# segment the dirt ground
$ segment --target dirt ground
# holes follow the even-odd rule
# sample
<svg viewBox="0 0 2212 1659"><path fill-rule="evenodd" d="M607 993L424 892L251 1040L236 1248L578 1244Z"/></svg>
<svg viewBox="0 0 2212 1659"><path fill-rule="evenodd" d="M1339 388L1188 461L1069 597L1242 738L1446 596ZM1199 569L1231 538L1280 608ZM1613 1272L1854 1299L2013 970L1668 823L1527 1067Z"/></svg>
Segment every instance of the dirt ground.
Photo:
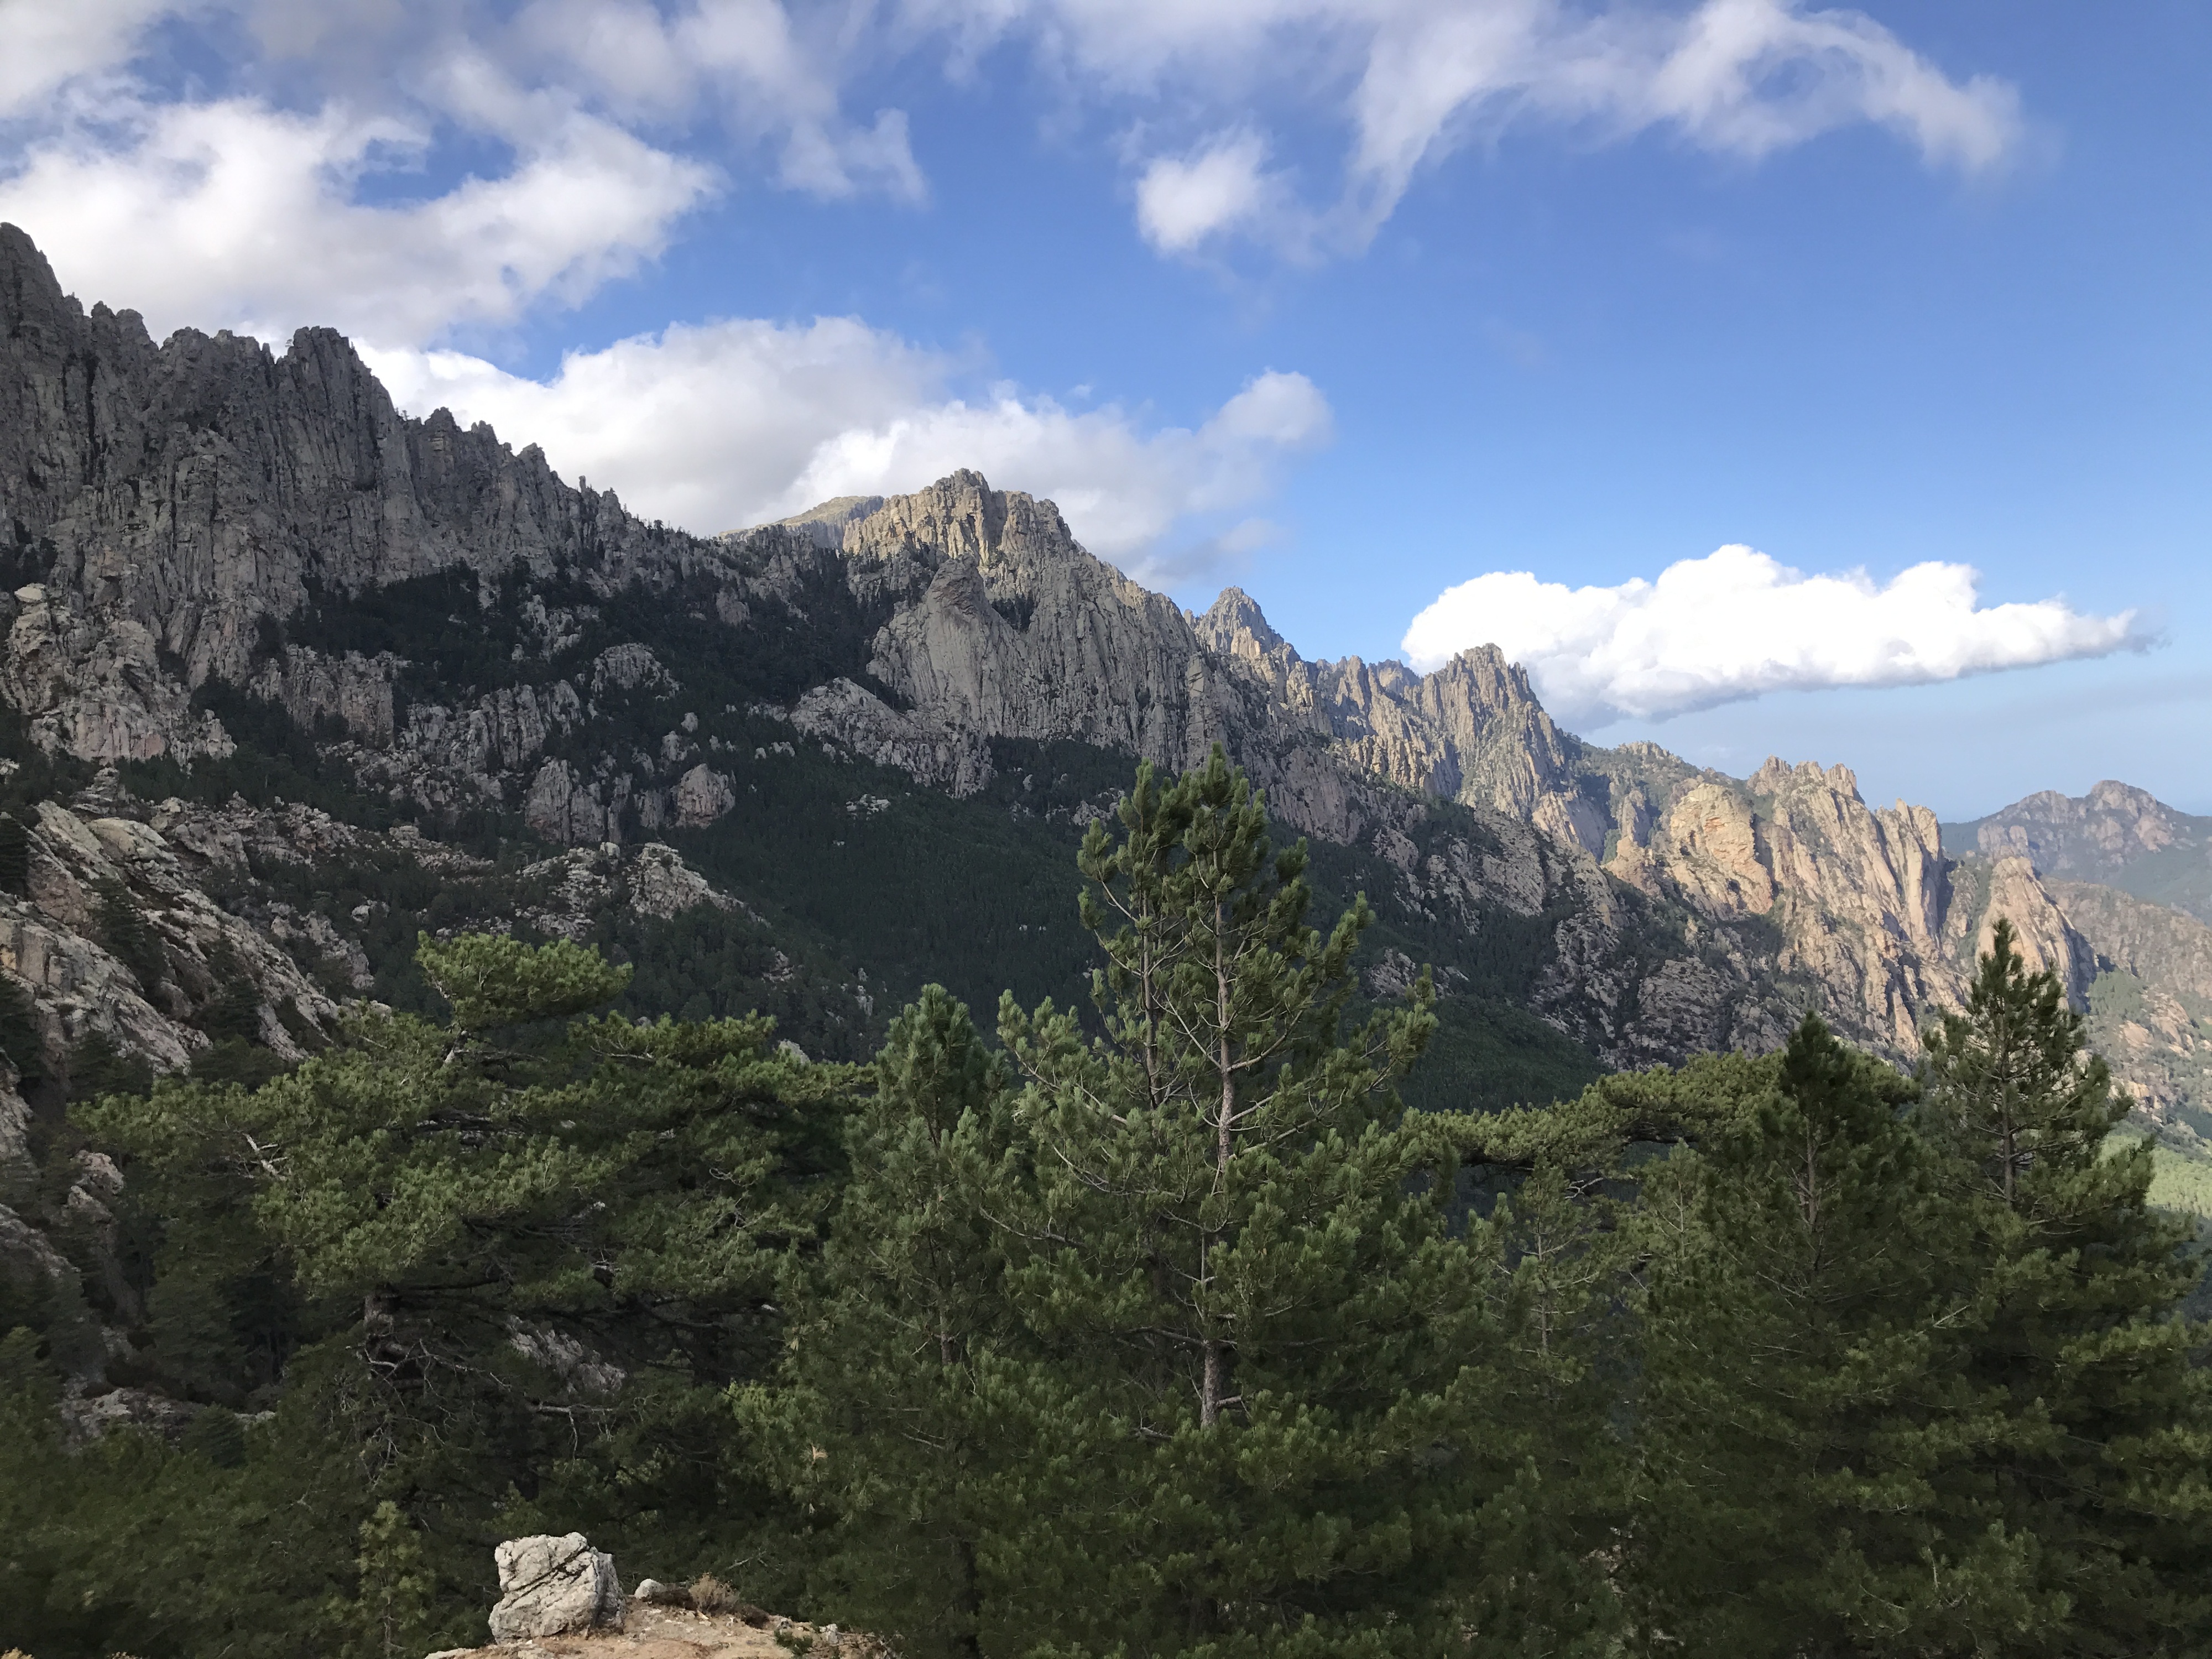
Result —
<svg viewBox="0 0 2212 1659"><path fill-rule="evenodd" d="M735 1618L631 1602L625 1612L625 1630L544 1638L432 1656L432 1659L790 1659L794 1647L811 1644L810 1659L827 1659L842 1650L841 1659L860 1659L860 1655L881 1653L881 1648L858 1637L846 1639L834 1650L814 1627L793 1623L783 1624L784 1642L778 1641L775 1627L754 1628Z"/></svg>

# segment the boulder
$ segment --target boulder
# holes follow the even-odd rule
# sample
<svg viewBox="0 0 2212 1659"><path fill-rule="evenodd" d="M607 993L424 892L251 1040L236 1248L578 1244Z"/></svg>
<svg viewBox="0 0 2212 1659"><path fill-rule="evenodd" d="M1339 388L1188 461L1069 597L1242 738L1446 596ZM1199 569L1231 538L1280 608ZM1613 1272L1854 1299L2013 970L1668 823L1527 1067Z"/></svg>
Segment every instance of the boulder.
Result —
<svg viewBox="0 0 2212 1659"><path fill-rule="evenodd" d="M623 1598L611 1554L592 1550L583 1534L574 1533L561 1536L538 1535L503 1541L495 1551L501 1597L489 1616L490 1632L495 1642L505 1643L599 1629L622 1629Z"/></svg>

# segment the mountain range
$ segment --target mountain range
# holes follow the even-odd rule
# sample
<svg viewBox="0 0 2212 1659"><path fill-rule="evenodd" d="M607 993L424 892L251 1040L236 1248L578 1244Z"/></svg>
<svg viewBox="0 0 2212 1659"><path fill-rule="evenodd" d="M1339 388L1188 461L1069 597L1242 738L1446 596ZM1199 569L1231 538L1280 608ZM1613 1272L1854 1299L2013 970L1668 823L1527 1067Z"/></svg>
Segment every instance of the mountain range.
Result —
<svg viewBox="0 0 2212 1659"><path fill-rule="evenodd" d="M702 538L647 520L482 425L403 416L343 336L302 329L282 351L229 332L151 340L137 314L70 298L27 236L0 226L0 1031L15 1087L0 1094L0 1164L33 1157L66 1098L151 1070L278 1066L327 1042L349 998L423 1005L410 957L416 930L489 926L590 940L637 967L627 1006L696 1015L763 1006L807 1053L857 1057L921 982L939 978L971 1001L1083 996L1091 957L1074 918L1073 848L1145 761L1181 769L1219 744L1261 784L1279 828L1310 838L1325 900L1367 892L1377 912L1363 971L1378 997L1435 965L1443 1027L1415 1093L1424 1105L1479 1108L1570 1092L1604 1070L1777 1043L1804 1009L1901 1064L1963 990L1998 918L2013 921L2032 965L2054 969L2179 1167L2212 1137L2212 827L2116 782L1945 826L1924 806L1868 805L1848 767L1769 761L1746 780L1698 768L1650 743L1599 748L1557 728L1520 668L1485 646L1422 675L1398 663L1303 658L1237 588L1195 615L1083 550L1054 506L961 471L911 495L841 499L783 522ZM78 1182L94 1210L107 1171Z"/></svg>

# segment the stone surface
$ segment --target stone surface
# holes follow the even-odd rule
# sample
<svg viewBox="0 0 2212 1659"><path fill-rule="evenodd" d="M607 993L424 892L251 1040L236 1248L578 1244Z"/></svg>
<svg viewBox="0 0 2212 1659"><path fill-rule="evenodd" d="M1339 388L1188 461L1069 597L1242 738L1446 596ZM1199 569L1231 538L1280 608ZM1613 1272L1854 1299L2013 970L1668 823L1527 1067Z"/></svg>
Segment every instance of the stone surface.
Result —
<svg viewBox="0 0 2212 1659"><path fill-rule="evenodd" d="M511 812L545 842L585 852L713 823L744 790L738 757L705 750L691 721L646 742L583 744L595 720L683 690L647 638L580 647L616 597L641 588L726 629L736 651L783 627L846 653L787 695L793 738L905 771L918 786L969 794L990 782L994 739L1078 740L1180 769L1219 742L1255 775L1283 827L1383 856L1417 907L1478 931L1492 913L1545 918L1553 959L1533 999L1537 1013L1613 1065L1779 1041L1792 1008L1815 1002L1846 1036L1907 1060L1935 1013L1954 1005L1996 915L2008 915L2079 997L2094 965L2046 884L2086 858L2162 860L2197 831L2139 792L2105 784L2082 802L2036 796L2008 816L1977 861L1948 854L1924 808L1868 806L1846 768L1770 763L1747 781L1700 770L1649 744L1600 750L1557 729L1519 668L1480 646L1423 675L1397 662L1304 660L1237 588L1194 616L1083 550L1054 506L961 471L908 496L841 498L789 520L707 540L636 520L610 495L562 483L533 447L514 452L486 427L404 418L341 336L303 329L283 349L185 330L155 347L136 317L68 299L27 237L0 229L0 536L11 537L17 592L1 604L0 690L43 744L96 761L220 754L231 738L189 696L214 678L280 705L367 787L432 811ZM169 1068L193 1047L159 987L143 987L85 942L86 871L161 870L162 849L106 844L54 822L28 906L0 902L0 966L32 983L58 1044L94 1025ZM527 639L494 683L404 696L404 657L281 644L284 623L322 595L443 573L474 579L480 605L522 581ZM191 820L156 832L210 868L248 854ZM611 873L570 869L579 894ZM285 925L336 959L303 918Z"/></svg>
<svg viewBox="0 0 2212 1659"><path fill-rule="evenodd" d="M841 1656L841 1659L889 1659L893 1650L880 1640L845 1632L831 1638L831 1626L816 1627L786 1618L769 1617L756 1626L740 1616L712 1614L631 1599L622 1632L599 1631L535 1638L519 1644L441 1651L428 1659L787 1659L795 1651Z"/></svg>
<svg viewBox="0 0 2212 1659"><path fill-rule="evenodd" d="M539 1535L503 1541L495 1551L501 1598L489 1613L490 1632L495 1642L507 1643L598 1630L621 1630L623 1620L623 1598L611 1555L592 1549L582 1534Z"/></svg>
<svg viewBox="0 0 2212 1659"><path fill-rule="evenodd" d="M287 1003L313 1026L328 1026L339 1012L331 999L281 945L211 900L174 845L150 823L120 818L87 819L55 801L40 803L30 836L30 878L26 896L0 893L0 968L29 992L51 1066L61 1066L70 1047L94 1031L165 1071L183 1066L207 1040L187 1022L194 1012L226 989L221 975L242 969L260 999L264 1038L279 1054L299 1058L298 1041L272 1011ZM97 894L104 885L118 889L137 906L160 945L163 970L152 985L111 955L94 938Z"/></svg>
<svg viewBox="0 0 2212 1659"><path fill-rule="evenodd" d="M727 813L735 803L735 790L728 776L702 763L685 772L677 782L674 793L675 817L678 827L695 828L708 825Z"/></svg>
<svg viewBox="0 0 2212 1659"><path fill-rule="evenodd" d="M993 775L987 743L981 732L944 726L928 717L896 710L854 682L841 678L806 691L790 712L791 723L800 733L908 774L918 782L958 797L973 795L984 787Z"/></svg>

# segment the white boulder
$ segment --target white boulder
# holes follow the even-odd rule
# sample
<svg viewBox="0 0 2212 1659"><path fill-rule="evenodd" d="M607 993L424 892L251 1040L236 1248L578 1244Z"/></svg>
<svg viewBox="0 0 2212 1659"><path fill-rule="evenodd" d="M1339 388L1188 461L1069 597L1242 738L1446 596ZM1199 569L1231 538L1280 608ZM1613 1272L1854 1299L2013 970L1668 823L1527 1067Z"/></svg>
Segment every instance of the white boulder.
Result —
<svg viewBox="0 0 2212 1659"><path fill-rule="evenodd" d="M611 1553L592 1550L583 1534L574 1533L561 1536L540 1535L507 1540L496 1546L495 1554L501 1598L490 1613L490 1632L495 1642L505 1643L599 1629L622 1629L623 1597Z"/></svg>

